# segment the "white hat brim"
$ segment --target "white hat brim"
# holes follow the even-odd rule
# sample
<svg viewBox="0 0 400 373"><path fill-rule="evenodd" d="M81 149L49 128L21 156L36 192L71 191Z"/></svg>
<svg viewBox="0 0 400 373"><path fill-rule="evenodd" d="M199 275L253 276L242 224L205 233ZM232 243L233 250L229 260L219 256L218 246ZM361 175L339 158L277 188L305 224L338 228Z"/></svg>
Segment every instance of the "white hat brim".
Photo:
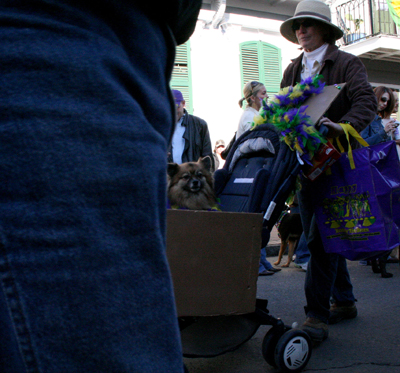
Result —
<svg viewBox="0 0 400 373"><path fill-rule="evenodd" d="M295 16L283 22L280 28L280 32L283 37L292 42L296 44L300 44L299 43L295 34L295 33L292 29L292 25L295 20L300 19L314 19L329 26L334 31L335 41L343 37L343 31L338 27L332 23L321 18L321 17L310 15L298 15L300 16Z"/></svg>

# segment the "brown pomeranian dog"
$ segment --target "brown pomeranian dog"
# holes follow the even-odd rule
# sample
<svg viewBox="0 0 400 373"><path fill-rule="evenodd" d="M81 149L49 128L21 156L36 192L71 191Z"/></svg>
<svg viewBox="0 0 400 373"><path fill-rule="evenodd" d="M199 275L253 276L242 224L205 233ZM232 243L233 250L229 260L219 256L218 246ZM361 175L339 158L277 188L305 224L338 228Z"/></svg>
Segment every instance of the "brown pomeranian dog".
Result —
<svg viewBox="0 0 400 373"><path fill-rule="evenodd" d="M178 206L178 208L184 208L192 210L205 210L212 209L216 204L216 200L213 187L213 178L210 171L211 167L211 158L208 156L198 160L198 162L188 162L180 165L173 163L168 163L168 198L171 206Z"/></svg>

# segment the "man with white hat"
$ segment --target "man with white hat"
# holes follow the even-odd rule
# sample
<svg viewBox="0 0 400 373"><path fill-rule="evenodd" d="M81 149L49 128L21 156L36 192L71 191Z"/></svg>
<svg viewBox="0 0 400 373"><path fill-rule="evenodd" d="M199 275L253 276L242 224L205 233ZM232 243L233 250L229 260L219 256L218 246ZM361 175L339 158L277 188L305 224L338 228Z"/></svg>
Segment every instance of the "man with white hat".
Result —
<svg viewBox="0 0 400 373"><path fill-rule="evenodd" d="M284 72L281 87L293 85L308 77L321 74L326 85L346 83L338 97L316 126L328 138L344 137L342 144L346 144L343 129L338 123L349 123L359 132L366 127L374 119L377 105L375 96L368 80L366 69L358 57L339 50L334 42L343 36L343 31L331 22L331 13L328 5L319 0L303 0L298 4L294 16L281 24L280 32L288 40L301 46L303 53L290 64ZM302 327L314 341L322 341L328 337L328 323L333 324L345 319L350 319L358 316L351 282L345 259L335 254L325 253L314 215L314 195L318 192L310 181L303 179L299 199L303 226L311 256L306 276L305 288L307 303L306 310L307 318ZM352 143L353 148L358 146ZM331 297L333 302L330 307Z"/></svg>

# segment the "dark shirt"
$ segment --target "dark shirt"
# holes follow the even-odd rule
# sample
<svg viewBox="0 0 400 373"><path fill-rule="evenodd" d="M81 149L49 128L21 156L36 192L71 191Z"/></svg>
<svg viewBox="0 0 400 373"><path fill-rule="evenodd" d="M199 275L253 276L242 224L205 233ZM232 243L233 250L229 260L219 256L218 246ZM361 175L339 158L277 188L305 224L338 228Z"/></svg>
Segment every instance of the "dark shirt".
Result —
<svg viewBox="0 0 400 373"><path fill-rule="evenodd" d="M188 114L186 110L184 110L185 115L183 116L182 126L186 127L183 137L185 140L185 145L182 156L182 162L197 162L201 158L209 155L214 166L214 159L213 159L211 142L207 123L201 118ZM169 152L168 161L173 163L171 148L170 146Z"/></svg>

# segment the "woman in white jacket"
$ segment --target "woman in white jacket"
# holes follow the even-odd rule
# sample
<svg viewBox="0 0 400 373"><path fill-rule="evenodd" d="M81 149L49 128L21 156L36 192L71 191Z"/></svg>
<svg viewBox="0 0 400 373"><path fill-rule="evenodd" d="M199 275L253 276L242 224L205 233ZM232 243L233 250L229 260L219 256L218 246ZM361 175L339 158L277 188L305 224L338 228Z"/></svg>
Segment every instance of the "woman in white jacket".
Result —
<svg viewBox="0 0 400 373"><path fill-rule="evenodd" d="M250 129L253 122L254 116L258 115L264 98L268 99L267 91L263 83L256 81L250 81L244 85L243 92L244 96L238 101L239 105L242 109L243 103L246 99L247 105L240 119L238 129L236 133L236 140L244 133ZM266 259L266 249L265 247L261 249L261 254L259 266L259 276L263 276L272 275L282 269L276 268Z"/></svg>
<svg viewBox="0 0 400 373"><path fill-rule="evenodd" d="M244 97L239 100L239 105L242 109L244 99L247 103L247 106L242 115L240 119L238 129L236 135L236 140L245 132L250 129L255 115L258 115L259 110L262 105L262 101L264 98L268 99L267 91L263 83L255 81L251 81L246 83L243 90Z"/></svg>

